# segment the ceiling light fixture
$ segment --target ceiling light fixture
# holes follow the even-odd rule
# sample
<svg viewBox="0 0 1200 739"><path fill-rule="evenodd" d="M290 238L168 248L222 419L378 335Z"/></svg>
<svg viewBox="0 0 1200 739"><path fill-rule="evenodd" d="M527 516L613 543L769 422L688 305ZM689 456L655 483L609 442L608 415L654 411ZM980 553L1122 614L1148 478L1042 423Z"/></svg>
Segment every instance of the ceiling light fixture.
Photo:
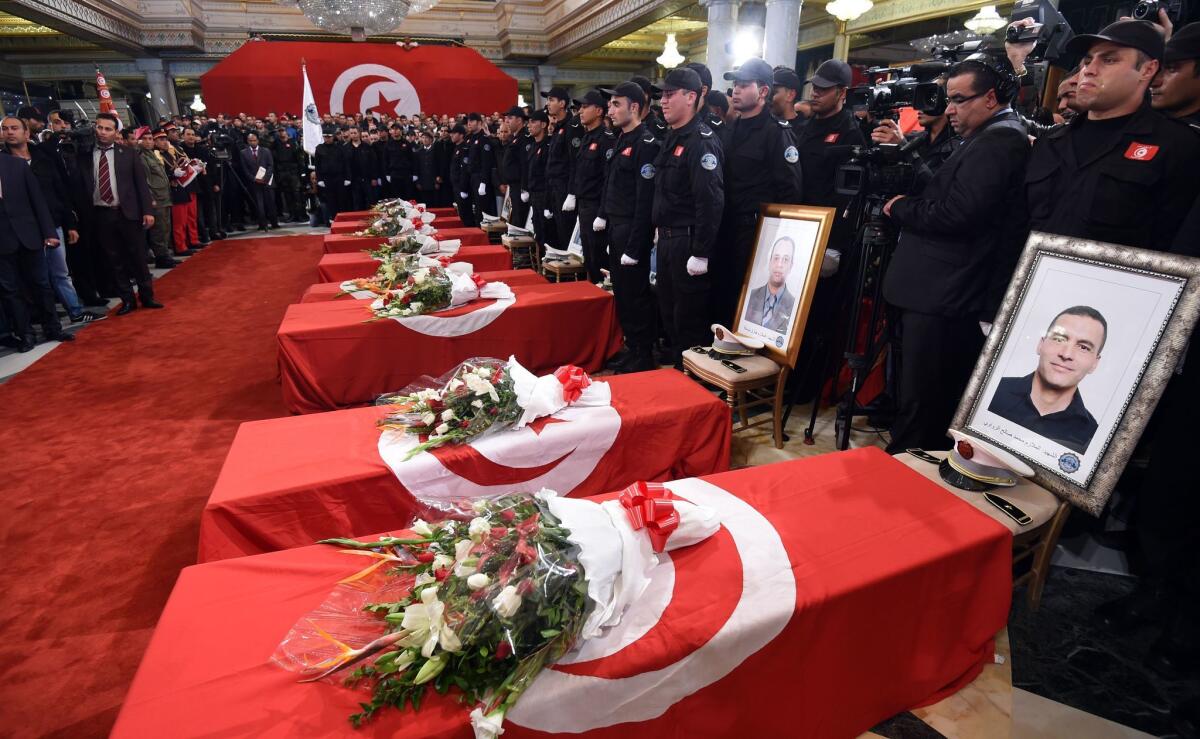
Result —
<svg viewBox="0 0 1200 739"><path fill-rule="evenodd" d="M760 37L754 28L742 28L736 35L731 47L734 65L739 66L750 58L761 56L762 46Z"/></svg>
<svg viewBox="0 0 1200 739"><path fill-rule="evenodd" d="M206 110L206 105L202 102L200 93L196 93L192 102L189 106L190 109L198 113Z"/></svg>
<svg viewBox="0 0 1200 739"><path fill-rule="evenodd" d="M666 68L674 68L686 60L679 52L675 33L668 33L665 43L663 53L656 59L657 63Z"/></svg>
<svg viewBox="0 0 1200 739"><path fill-rule="evenodd" d="M1006 26L1007 22L999 15L995 5L982 6L975 16L967 20L964 24L966 28L975 33L982 35L989 35Z"/></svg>
<svg viewBox="0 0 1200 739"><path fill-rule="evenodd" d="M842 22L849 22L857 19L873 8L873 4L872 0L834 0L825 6L826 11Z"/></svg>

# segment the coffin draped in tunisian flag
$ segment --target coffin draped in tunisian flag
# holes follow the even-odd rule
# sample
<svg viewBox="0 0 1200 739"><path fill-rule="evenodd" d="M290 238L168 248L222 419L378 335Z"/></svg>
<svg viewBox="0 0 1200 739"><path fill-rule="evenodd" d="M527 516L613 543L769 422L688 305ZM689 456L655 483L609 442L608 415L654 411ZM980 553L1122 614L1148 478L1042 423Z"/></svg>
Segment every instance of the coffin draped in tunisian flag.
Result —
<svg viewBox="0 0 1200 739"><path fill-rule="evenodd" d="M318 113L378 113L394 116L418 113L447 114L474 111L486 113L505 110L517 101L517 82L471 48L452 46L421 46L409 51L391 44L320 42L284 42L268 41L245 44L200 78L208 111L230 114L245 113L262 116L270 112L300 112L302 97L301 61L305 61Z"/></svg>

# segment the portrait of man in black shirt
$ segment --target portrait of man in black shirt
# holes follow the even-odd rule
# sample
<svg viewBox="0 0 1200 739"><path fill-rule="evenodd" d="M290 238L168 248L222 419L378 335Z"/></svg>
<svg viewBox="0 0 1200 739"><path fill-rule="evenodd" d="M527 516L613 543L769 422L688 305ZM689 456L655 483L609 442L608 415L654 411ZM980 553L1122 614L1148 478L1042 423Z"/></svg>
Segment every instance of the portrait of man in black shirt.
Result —
<svg viewBox="0 0 1200 739"><path fill-rule="evenodd" d="M1037 344L1038 364L1035 372L1023 377L1006 377L1001 380L988 407L989 411L1078 453L1084 454L1099 424L1086 408L1078 387L1079 383L1097 368L1107 336L1107 320L1096 310L1088 306L1074 306L1059 312Z"/></svg>

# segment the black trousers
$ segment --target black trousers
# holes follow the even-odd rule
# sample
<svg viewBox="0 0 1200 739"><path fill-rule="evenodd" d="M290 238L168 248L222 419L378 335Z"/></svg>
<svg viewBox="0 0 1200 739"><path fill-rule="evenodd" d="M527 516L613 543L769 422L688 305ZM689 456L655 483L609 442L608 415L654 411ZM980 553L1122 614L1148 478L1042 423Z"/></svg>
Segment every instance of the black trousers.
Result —
<svg viewBox="0 0 1200 739"><path fill-rule="evenodd" d="M568 249L576 220L576 211L562 211L562 206L567 194L567 182L550 182L547 190L549 201L547 207L553 215L555 226L553 230L553 242L547 242L553 247L564 251Z"/></svg>
<svg viewBox="0 0 1200 739"><path fill-rule="evenodd" d="M702 275L692 276L687 272L686 265L691 255L691 229L674 229L675 233L669 233L660 227L657 251L656 289L662 318L673 354L678 359L682 351L692 346L711 344L711 307L712 285L711 271Z"/></svg>
<svg viewBox="0 0 1200 739"><path fill-rule="evenodd" d="M477 176L472 176L470 182L470 189L468 193L473 202L477 216L482 223L482 214L486 214L492 216L496 216L496 198L490 182L487 182L486 195L479 195L479 185L485 181Z"/></svg>
<svg viewBox="0 0 1200 739"><path fill-rule="evenodd" d="M598 232L593 229L593 222L599 213L599 201L579 201L577 206L580 222L580 234L583 247L585 263L590 281L596 284L604 279L600 269L608 269L609 265L608 252L608 241L609 235L607 230Z"/></svg>
<svg viewBox="0 0 1200 739"><path fill-rule="evenodd" d="M732 329L747 272L754 248L757 225L757 213L745 214L726 214L723 218L711 267L714 278L713 319Z"/></svg>
<svg viewBox="0 0 1200 739"><path fill-rule="evenodd" d="M515 225L519 227L524 228L528 219L533 198L531 193L530 203L522 202L520 198L520 189L519 185L510 184L508 187L508 193L511 204L511 211L507 222Z"/></svg>
<svg viewBox="0 0 1200 739"><path fill-rule="evenodd" d="M276 172L276 188L278 192L277 205L283 207L276 210L281 213L285 208L290 221L304 220L307 214L304 205L304 201L301 195L300 178L298 173L282 173Z"/></svg>
<svg viewBox="0 0 1200 739"><path fill-rule="evenodd" d="M14 251L0 255L0 296L9 319L11 332L19 336L32 336L32 321L40 322L47 337L54 337L62 333L54 305L54 294L49 282L45 254L42 248L29 249L19 245Z"/></svg>
<svg viewBox="0 0 1200 739"><path fill-rule="evenodd" d="M140 222L128 219L116 208L96 206L93 210L97 241L105 252L112 267L118 296L126 303L134 303L134 293L130 286L131 280L137 283L138 295L142 301L153 300L152 279L145 260L146 248L145 233Z"/></svg>
<svg viewBox="0 0 1200 739"><path fill-rule="evenodd" d="M548 199L546 191L532 191L530 195L530 204L532 212L532 218L536 240L541 244L553 243L552 232L556 232L556 228L552 219L547 219L544 214L548 206Z"/></svg>
<svg viewBox="0 0 1200 739"><path fill-rule="evenodd" d="M454 190L454 204L464 227L474 227L480 225L475 213L475 208L471 193L464 190ZM464 192L467 197L462 197Z"/></svg>
<svg viewBox="0 0 1200 739"><path fill-rule="evenodd" d="M947 431L985 340L975 316L951 318L902 310L899 322L899 409L891 430L892 440L886 451L894 454L913 447L935 450L949 449L951 444Z"/></svg>
<svg viewBox="0 0 1200 739"><path fill-rule="evenodd" d="M374 198L371 184L369 179L364 178L351 181L350 189L351 210L363 210L367 209L374 204Z"/></svg>
<svg viewBox="0 0 1200 739"><path fill-rule="evenodd" d="M610 254L610 271L618 317L627 344L632 350L651 349L656 339L655 321L655 302L649 281L650 261L648 256L644 257L635 265L625 266L620 263L621 257L630 241L633 224L632 220L614 217L608 220L608 229L611 241Z"/></svg>

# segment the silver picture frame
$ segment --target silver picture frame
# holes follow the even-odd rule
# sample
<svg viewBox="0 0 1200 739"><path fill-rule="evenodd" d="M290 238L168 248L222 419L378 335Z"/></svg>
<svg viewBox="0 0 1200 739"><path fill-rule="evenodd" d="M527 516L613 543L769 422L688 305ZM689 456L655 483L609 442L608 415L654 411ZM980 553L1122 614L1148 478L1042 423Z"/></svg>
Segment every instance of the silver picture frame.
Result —
<svg viewBox="0 0 1200 739"><path fill-rule="evenodd" d="M1034 471L1033 481L1078 508L1098 516L1106 504L1171 377L1177 372L1200 311L1200 259L1033 231L1027 241L983 349L952 421L952 428L1000 446L1029 464ZM1028 431L1027 438L1015 439L1013 433L998 433L998 425L984 423L982 412L998 386L1001 357L1016 356L1014 326L1031 324L1032 309L1031 288L1040 272L1056 265L1074 265L1090 274L1101 274L1094 268L1102 268L1106 285L1096 284L1098 296L1125 282L1152 280L1166 288L1178 285L1171 299L1172 289L1166 289L1145 331L1137 338L1142 349L1127 356L1120 391L1108 401L1108 427L1100 430L1087 447L1088 467L1084 476L1059 462L1060 470L1047 463L1047 455L1029 453L1041 442L1049 448L1055 443Z"/></svg>

